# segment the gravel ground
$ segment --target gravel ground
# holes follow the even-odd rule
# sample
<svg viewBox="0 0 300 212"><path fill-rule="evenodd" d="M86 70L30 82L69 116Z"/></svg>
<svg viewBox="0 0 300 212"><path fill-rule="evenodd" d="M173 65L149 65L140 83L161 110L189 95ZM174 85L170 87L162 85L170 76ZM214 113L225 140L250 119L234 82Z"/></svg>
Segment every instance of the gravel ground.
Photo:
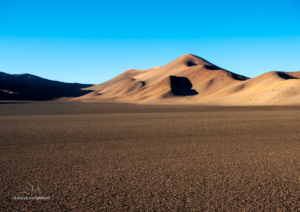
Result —
<svg viewBox="0 0 300 212"><path fill-rule="evenodd" d="M7 211L300 211L300 107L210 107L188 106L155 106L119 104L100 104L45 102L41 103L12 104L8 103L0 104L0 211Z"/></svg>

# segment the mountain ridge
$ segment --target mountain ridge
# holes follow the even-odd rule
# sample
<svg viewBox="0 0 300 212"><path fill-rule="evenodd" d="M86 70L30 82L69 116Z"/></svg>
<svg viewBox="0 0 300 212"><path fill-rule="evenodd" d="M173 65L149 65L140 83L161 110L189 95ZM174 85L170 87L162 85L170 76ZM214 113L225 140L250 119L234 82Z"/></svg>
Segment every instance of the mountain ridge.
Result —
<svg viewBox="0 0 300 212"><path fill-rule="evenodd" d="M84 88L93 86L90 84L67 83L51 80L46 79L35 75L29 74L8 74L0 71L0 100L29 100L40 101L53 100L61 98L65 98L78 97L87 94L90 90L81 90Z"/></svg>

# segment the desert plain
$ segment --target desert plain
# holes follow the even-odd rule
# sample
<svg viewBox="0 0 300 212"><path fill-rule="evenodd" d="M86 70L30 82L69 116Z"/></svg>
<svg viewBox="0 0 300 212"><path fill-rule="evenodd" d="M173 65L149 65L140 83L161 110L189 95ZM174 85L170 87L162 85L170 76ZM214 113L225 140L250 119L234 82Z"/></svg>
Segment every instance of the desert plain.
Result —
<svg viewBox="0 0 300 212"><path fill-rule="evenodd" d="M1 102L0 107L0 166L0 211L7 211L300 211L300 137L300 106L226 106L180 105L161 105L65 102L53 101L51 102ZM45 199L23 199L19 198L40 197Z"/></svg>

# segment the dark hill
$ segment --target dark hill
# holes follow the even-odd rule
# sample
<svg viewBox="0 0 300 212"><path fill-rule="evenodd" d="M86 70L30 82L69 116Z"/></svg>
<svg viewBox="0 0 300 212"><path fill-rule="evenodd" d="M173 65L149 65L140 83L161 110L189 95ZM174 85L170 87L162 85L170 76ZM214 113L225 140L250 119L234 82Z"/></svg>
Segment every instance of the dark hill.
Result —
<svg viewBox="0 0 300 212"><path fill-rule="evenodd" d="M67 83L45 79L40 77L28 74L13 75L0 72L0 100L53 100L58 98L67 97L78 97L86 94L90 92L89 90L81 90L85 88L92 86L91 84Z"/></svg>

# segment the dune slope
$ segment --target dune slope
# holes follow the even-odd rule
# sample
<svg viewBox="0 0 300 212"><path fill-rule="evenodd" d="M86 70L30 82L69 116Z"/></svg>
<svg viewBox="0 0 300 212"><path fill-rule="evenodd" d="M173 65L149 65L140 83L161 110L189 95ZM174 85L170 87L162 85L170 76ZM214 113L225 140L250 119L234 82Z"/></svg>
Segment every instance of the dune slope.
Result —
<svg viewBox="0 0 300 212"><path fill-rule="evenodd" d="M281 72L275 71L265 73L252 79L241 75L236 74L221 68L195 55L188 54L180 57L162 67L157 67L144 71L132 69L121 74L113 79L101 84L86 88L94 91L93 92L76 99L81 101L112 102L146 103L163 104L195 104L218 105L280 105L299 104L300 100L299 96L300 86L300 72Z"/></svg>
<svg viewBox="0 0 300 212"><path fill-rule="evenodd" d="M226 86L241 82L250 78L248 78L228 71L218 67L211 63L199 57L189 54L187 54L162 67L157 67L144 71L131 69L104 83L87 88L85 89L94 90L94 91L86 95L75 99L86 101L102 101L125 102L165 103L181 102L191 102L204 96L215 92Z"/></svg>

